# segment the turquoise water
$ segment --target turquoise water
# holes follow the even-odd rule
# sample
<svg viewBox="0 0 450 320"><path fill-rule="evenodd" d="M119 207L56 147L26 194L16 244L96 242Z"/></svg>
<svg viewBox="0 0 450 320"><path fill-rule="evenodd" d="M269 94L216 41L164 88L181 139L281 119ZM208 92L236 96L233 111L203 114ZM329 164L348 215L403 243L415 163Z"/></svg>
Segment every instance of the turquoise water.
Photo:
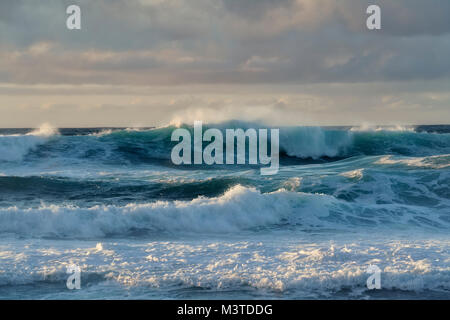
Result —
<svg viewBox="0 0 450 320"><path fill-rule="evenodd" d="M174 166L170 159L172 126L162 128L129 129L0 129L0 298L89 298L151 298L240 298L244 299L263 298L310 299L321 298L358 299L375 298L449 299L450 295L450 126L438 126L367 128L280 127L280 171L274 176L261 176L258 166L216 165ZM370 291L365 287L366 269L372 263L382 268L382 290ZM82 289L71 291L66 288L66 266L76 264L82 268ZM248 123L230 122L218 125L219 128L249 128L257 125Z"/></svg>

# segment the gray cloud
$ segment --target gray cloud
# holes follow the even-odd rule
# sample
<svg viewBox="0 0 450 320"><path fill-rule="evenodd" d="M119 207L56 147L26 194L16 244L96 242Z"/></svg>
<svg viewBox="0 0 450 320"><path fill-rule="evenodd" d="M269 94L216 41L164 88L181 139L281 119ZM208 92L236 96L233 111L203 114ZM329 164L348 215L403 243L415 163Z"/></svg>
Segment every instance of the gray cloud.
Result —
<svg viewBox="0 0 450 320"><path fill-rule="evenodd" d="M153 120L142 125L162 124L174 119L190 119L201 115L202 119L253 118L289 123L353 124L369 119L379 123L389 114L389 120L406 123L449 121L450 51L450 1L446 0L194 0L49 0L37 3L31 0L1 0L0 5L0 96L1 126L8 126L12 123L28 126L46 120L62 126L85 125L131 125L147 118ZM82 31L68 31L65 26L65 8L70 4L79 4L82 10ZM379 4L382 10L382 31L368 31L365 26L366 9L369 4ZM21 117L25 110L28 117Z"/></svg>
<svg viewBox="0 0 450 320"><path fill-rule="evenodd" d="M345 0L337 2L330 0L244 0L189 0L134 0L60 1L52 0L37 5L35 1L7 0L0 3L0 53L2 57L0 81L23 83L131 83L137 85L207 83L342 82L447 78L450 74L449 56L450 52L450 19L446 16L450 9L450 2L445 0L422 1L418 0L376 1L382 8L382 31L371 32L365 29L365 9L371 0ZM65 27L65 6L75 3L82 7L82 31L68 31ZM49 44L49 49L37 55L32 49L42 44Z"/></svg>
<svg viewBox="0 0 450 320"><path fill-rule="evenodd" d="M108 1L100 0L95 2L77 1L82 8L83 30L75 32L66 30L64 8L68 1L51 1L36 9L32 1L5 1L1 3L2 43L0 53L3 57L3 72L1 81L57 83L120 83L149 84L211 83L331 82L393 80L448 77L450 71L447 57L450 50L449 19L445 19L445 10L449 5L447 1L433 0L426 5L424 1L378 1L383 9L383 30L377 33L369 32L365 29L364 1L343 1L338 4L330 0L239 1L233 0L211 1ZM41 42L53 44L51 49L38 55L30 54L30 48ZM98 59L92 59L95 51Z"/></svg>

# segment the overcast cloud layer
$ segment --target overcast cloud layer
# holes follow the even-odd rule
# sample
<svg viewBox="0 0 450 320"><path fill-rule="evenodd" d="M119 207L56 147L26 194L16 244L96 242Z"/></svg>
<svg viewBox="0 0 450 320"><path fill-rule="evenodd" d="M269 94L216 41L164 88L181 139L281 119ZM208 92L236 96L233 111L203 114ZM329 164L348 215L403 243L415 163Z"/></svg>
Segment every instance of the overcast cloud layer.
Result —
<svg viewBox="0 0 450 320"><path fill-rule="evenodd" d="M156 125L175 120L184 122L193 120L218 121L231 118L251 119L290 124L357 124L362 122L391 123L450 123L450 1L444 0L146 0L47 1L1 0L0 8L0 127L35 126L44 121L60 126L129 125ZM65 8L71 4L78 4L82 11L82 31L67 31ZM370 31L366 28L366 9L369 4L378 4L382 10L382 30Z"/></svg>

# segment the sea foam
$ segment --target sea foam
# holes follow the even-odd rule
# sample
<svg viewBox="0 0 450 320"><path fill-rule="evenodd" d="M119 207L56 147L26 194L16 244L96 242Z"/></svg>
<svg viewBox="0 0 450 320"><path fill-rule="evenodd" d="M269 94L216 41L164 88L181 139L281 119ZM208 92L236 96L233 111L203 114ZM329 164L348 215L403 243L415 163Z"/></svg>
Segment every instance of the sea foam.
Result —
<svg viewBox="0 0 450 320"><path fill-rule="evenodd" d="M246 231L276 230L280 226L288 226L307 231L328 229L345 230L375 228L379 230L389 228L419 228L423 231L428 230L445 230L449 228L448 221L442 219L439 210L410 205L392 204L349 203L329 195L287 191L283 189L268 193L263 193L255 189L236 185L220 196L211 198L199 197L190 201L158 201L147 203L130 203L124 206L106 205L99 205L87 208L83 207L58 205L43 205L38 208L23 208L12 207L0 209L0 234L16 234L28 237L87 238L102 238L112 236L127 236L135 234L152 235L160 232L205 234L224 233L239 233Z"/></svg>

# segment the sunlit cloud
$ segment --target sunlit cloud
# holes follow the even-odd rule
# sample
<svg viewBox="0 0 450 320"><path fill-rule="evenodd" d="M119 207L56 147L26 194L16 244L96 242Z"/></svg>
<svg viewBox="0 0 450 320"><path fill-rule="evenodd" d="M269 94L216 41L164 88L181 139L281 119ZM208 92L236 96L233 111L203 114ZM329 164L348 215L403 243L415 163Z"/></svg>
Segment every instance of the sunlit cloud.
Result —
<svg viewBox="0 0 450 320"><path fill-rule="evenodd" d="M7 0L0 3L0 94L2 115L0 126L30 126L42 118L50 117L58 125L128 125L129 121L156 125L176 118L190 120L198 116L205 120L240 118L286 123L327 124L348 124L369 119L380 123L389 122L449 122L450 36L450 2L445 0L421 1L417 0L377 1L383 11L383 28L374 34L365 28L367 0L284 0L280 1L262 0L184 0L76 1L83 11L83 29L73 32L65 28L65 6L74 2L51 0L37 7L32 1ZM25 116L19 116L17 110L28 110Z"/></svg>

